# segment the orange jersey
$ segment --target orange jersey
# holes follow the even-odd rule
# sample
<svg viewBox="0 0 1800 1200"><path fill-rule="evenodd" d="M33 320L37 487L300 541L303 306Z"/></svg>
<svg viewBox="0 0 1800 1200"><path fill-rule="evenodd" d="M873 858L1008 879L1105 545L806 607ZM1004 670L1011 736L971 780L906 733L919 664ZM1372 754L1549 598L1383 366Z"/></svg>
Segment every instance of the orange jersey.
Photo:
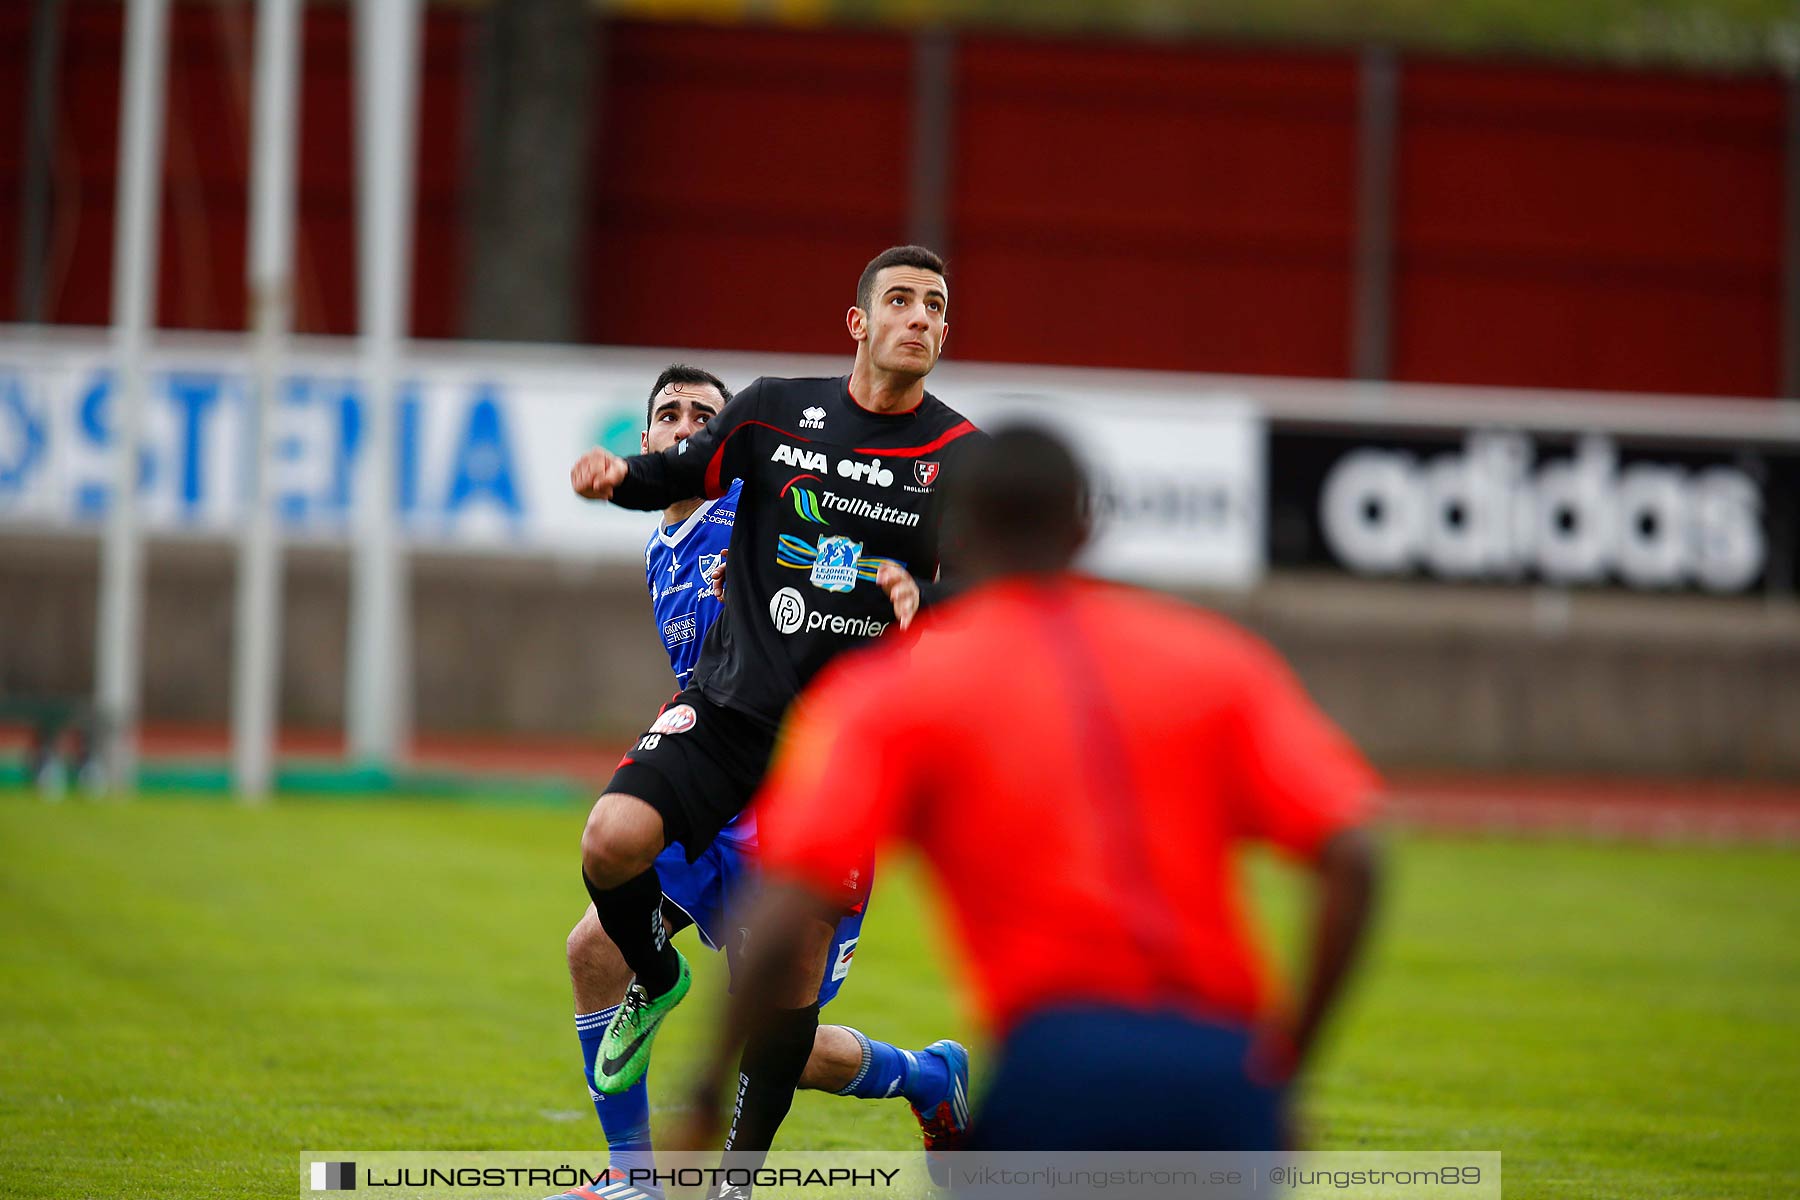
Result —
<svg viewBox="0 0 1800 1200"><path fill-rule="evenodd" d="M1223 618L1153 594L1067 575L999 581L930 612L911 635L844 656L797 701L758 806L764 869L848 905L862 898L845 887L881 845L902 837L920 846L946 893L985 1011L1001 1032L1027 1011L1051 1004L1095 1002L1249 1021L1269 998L1244 911L1233 852L1239 843L1265 841L1309 859L1331 834L1364 820L1378 781L1354 747L1314 706L1276 653Z"/></svg>

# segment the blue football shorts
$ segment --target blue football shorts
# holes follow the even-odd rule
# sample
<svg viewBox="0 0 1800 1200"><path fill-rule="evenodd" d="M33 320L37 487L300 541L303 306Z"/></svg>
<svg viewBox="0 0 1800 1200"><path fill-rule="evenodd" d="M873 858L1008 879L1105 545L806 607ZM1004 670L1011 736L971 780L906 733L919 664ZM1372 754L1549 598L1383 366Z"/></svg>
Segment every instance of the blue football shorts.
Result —
<svg viewBox="0 0 1800 1200"><path fill-rule="evenodd" d="M759 877L754 861L754 822L746 820L729 825L690 863L680 843L670 843L654 861L666 902L691 922L704 945L711 950L726 952L728 963L734 968L746 935L736 916L752 895ZM848 975L857 947L867 902L839 920L834 933L831 955L817 996L821 1007L835 997Z"/></svg>

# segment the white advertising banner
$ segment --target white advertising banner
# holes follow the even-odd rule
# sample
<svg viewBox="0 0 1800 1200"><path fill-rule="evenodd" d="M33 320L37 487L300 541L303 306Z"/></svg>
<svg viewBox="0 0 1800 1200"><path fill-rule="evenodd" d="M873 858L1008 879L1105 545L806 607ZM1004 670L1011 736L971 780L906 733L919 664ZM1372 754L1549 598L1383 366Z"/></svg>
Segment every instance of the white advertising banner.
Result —
<svg viewBox="0 0 1800 1200"><path fill-rule="evenodd" d="M413 346L399 396L395 505L408 543L418 548L637 560L643 548L645 517L574 497L568 486L568 467L591 444L635 454L649 386L663 358L647 352L494 352ZM1030 372L1030 388L1009 383L1005 369L945 370L933 378L933 390L980 424L1018 413L1059 428L1080 448L1097 480L1101 532L1089 564L1102 573L1168 585L1250 587L1261 573L1264 433L1253 408L1243 400L1059 385L1051 372ZM0 527L99 531L110 491L108 450L118 423L109 345L101 335L40 338L19 331L0 336ZM232 535L242 512L248 444L248 360L232 339L200 337L165 346L151 356L145 446L140 466L141 512L153 534L217 538ZM289 540L328 543L348 540L363 418L352 343L308 341L293 355L277 404L277 455L272 483L282 532ZM695 354L696 359L738 387L760 374L841 373L849 362Z"/></svg>

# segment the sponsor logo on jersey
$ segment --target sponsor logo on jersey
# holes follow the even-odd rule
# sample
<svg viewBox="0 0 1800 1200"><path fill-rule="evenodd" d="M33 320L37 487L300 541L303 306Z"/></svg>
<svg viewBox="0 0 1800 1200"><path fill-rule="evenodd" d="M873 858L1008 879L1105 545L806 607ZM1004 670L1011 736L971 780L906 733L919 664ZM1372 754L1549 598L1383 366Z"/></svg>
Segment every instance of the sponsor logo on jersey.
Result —
<svg viewBox="0 0 1800 1200"><path fill-rule="evenodd" d="M884 632L891 622L865 617L846 617L808 609L801 592L792 587L783 587L771 598L769 610L772 623L779 634L790 635L801 632L824 632L836 635L874 638Z"/></svg>
<svg viewBox="0 0 1800 1200"><path fill-rule="evenodd" d="M839 635L873 638L883 633L890 623L871 618L862 617L852 618L815 611L808 614L805 626L807 632L821 631Z"/></svg>
<svg viewBox="0 0 1800 1200"><path fill-rule="evenodd" d="M895 478L892 472L882 467L880 458L865 463L846 459L839 461L836 467L836 475L852 481L869 483L881 487L889 487L893 485ZM822 465L818 469L824 469Z"/></svg>
<svg viewBox="0 0 1800 1200"><path fill-rule="evenodd" d="M840 535L821 535L815 544L809 544L804 538L782 533L778 538L777 561L779 566L807 571L814 586L833 592L850 592L858 580L873 582L883 564L893 562L904 568L906 563L875 556L861 556L862 544Z"/></svg>
<svg viewBox="0 0 1800 1200"><path fill-rule="evenodd" d="M862 544L840 535L826 535L819 539L810 575L812 585L828 592L843 593L853 591L858 577L858 562L863 548Z"/></svg>
<svg viewBox="0 0 1800 1200"><path fill-rule="evenodd" d="M692 640L696 633L696 618L692 613L670 619L661 625L662 637L666 647L672 647Z"/></svg>
<svg viewBox="0 0 1800 1200"><path fill-rule="evenodd" d="M823 453L783 443L774 448L770 461L789 465L805 471L826 471L830 469L829 458Z"/></svg>
<svg viewBox="0 0 1800 1200"><path fill-rule="evenodd" d="M800 428L823 429L826 410L821 407L814 406L804 410L799 424Z"/></svg>
<svg viewBox="0 0 1800 1200"><path fill-rule="evenodd" d="M805 622L807 615L806 605L800 592L792 587L783 587L770 599L769 610L772 623L778 632L788 635L799 631Z"/></svg>
<svg viewBox="0 0 1800 1200"><path fill-rule="evenodd" d="M817 496L807 493L808 509L801 509L798 500L795 507L805 519L820 524L828 523L824 517L816 515L822 508L906 528L916 528L920 522L921 514L858 497L851 497L827 491Z"/></svg>
<svg viewBox="0 0 1800 1200"><path fill-rule="evenodd" d="M822 525L830 523L820 514L818 495L808 488L794 487L790 485L783 490L791 493L796 514L809 523ZM797 478L808 478L812 476L801 476Z"/></svg>
<svg viewBox="0 0 1800 1200"><path fill-rule="evenodd" d="M661 713L650 729L652 734L676 734L688 731L696 725L697 717L695 709L686 703L668 709Z"/></svg>
<svg viewBox="0 0 1800 1200"><path fill-rule="evenodd" d="M940 461L915 460L914 465L914 476L919 485L926 488L930 487L937 477L940 471Z"/></svg>

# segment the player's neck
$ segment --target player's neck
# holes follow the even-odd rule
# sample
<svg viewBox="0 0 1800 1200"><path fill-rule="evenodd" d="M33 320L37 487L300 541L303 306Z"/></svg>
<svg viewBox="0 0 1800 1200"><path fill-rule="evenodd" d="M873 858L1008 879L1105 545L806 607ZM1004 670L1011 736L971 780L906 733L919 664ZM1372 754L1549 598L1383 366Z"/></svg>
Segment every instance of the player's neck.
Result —
<svg viewBox="0 0 1800 1200"><path fill-rule="evenodd" d="M909 412L921 405L924 396L924 380L922 376L896 374L878 369L869 361L866 350L859 348L849 385L853 401L866 410L883 414L899 414Z"/></svg>
<svg viewBox="0 0 1800 1200"><path fill-rule="evenodd" d="M678 524L684 521L690 516L705 502L701 499L696 498L681 501L663 510L661 521L664 527Z"/></svg>

